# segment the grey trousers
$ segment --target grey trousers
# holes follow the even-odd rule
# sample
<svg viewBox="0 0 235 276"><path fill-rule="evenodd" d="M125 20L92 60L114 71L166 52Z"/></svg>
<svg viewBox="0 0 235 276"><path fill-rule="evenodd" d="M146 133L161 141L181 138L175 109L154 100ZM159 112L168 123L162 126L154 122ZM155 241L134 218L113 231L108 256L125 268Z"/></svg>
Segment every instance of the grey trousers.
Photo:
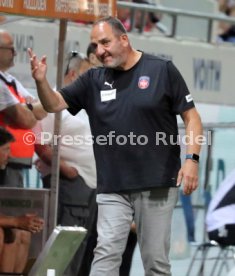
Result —
<svg viewBox="0 0 235 276"><path fill-rule="evenodd" d="M98 237L97 245L94 252L95 256L92 265L90 276L118 276L123 252L124 252L131 224L134 221L136 225L137 236L145 272L145 276L171 276L170 270L169 255L170 245L171 223L173 211L178 199L178 188L156 188L148 191L123 194L97 194L98 212L98 221L97 225Z"/></svg>

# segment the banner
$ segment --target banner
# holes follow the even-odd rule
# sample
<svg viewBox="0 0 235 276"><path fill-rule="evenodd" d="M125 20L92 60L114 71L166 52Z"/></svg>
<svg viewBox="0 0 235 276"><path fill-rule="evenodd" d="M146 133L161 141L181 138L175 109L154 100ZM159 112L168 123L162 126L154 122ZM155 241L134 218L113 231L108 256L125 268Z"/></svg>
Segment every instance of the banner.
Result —
<svg viewBox="0 0 235 276"><path fill-rule="evenodd" d="M0 0L0 12L7 13L37 17L41 17L61 19L68 19L87 22L96 20L97 18L111 15L114 16L116 15L116 0Z"/></svg>

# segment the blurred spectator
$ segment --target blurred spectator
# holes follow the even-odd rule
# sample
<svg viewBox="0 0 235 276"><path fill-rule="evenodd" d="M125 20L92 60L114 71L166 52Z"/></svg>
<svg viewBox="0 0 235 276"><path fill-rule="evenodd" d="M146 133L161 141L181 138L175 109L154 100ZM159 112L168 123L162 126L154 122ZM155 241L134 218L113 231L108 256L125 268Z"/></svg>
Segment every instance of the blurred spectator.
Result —
<svg viewBox="0 0 235 276"><path fill-rule="evenodd" d="M6 30L0 30L0 126L4 126L8 131L12 133L15 138L15 142L11 144L11 156L7 168L1 176L0 185L5 186L10 186L23 187L23 182L22 169L31 167L33 154L34 154L34 145L25 143L24 139L25 135L30 138L31 129L36 123L37 119L41 119L46 113L42 108L38 110L38 105L32 102L34 101L32 97L19 81L7 72L10 67L14 66L14 58L17 54L13 45L13 38Z"/></svg>
<svg viewBox="0 0 235 276"><path fill-rule="evenodd" d="M147 12L145 15L145 26L143 30L146 32L150 32L151 31L155 28L157 28L157 22L159 22L159 18L152 12ZM141 11L136 11L135 16L135 27L138 29L142 28L141 27L141 19L143 12ZM143 4L148 5L149 3L148 1L142 0L133 0L134 3Z"/></svg>
<svg viewBox="0 0 235 276"><path fill-rule="evenodd" d="M5 22L6 21L6 17L4 15L0 15L0 24Z"/></svg>
<svg viewBox="0 0 235 276"><path fill-rule="evenodd" d="M167 32L167 28L160 22L161 16L162 15L157 15L153 12L146 12L136 9L132 11L134 11L134 29L141 30L143 30L143 32L158 31L159 33L163 33L166 34ZM131 31L131 12L129 8L118 8L117 16L120 20L126 29L127 31ZM128 0L123 2L132 2L138 4L143 4L147 5L151 4L148 1L144 0ZM145 17L142 24L142 18L143 14ZM143 28L142 27L143 22L145 24Z"/></svg>
<svg viewBox="0 0 235 276"><path fill-rule="evenodd" d="M5 168L8 162L10 155L10 143L14 142L15 140L12 134L2 127L0 127L0 170L6 169Z"/></svg>
<svg viewBox="0 0 235 276"><path fill-rule="evenodd" d="M11 216L7 216L0 214L0 272L9 273L22 273L24 269L27 262L31 238L31 233L37 233L41 231L43 227L43 220L35 214L28 214L16 217Z"/></svg>
<svg viewBox="0 0 235 276"><path fill-rule="evenodd" d="M16 217L0 214L0 272L13 273L22 273L26 264L27 260L31 237L31 233L36 233L41 231L43 226L43 220L34 214L29 214L21 216ZM0 126L0 169L4 169L8 161L10 154L10 145L14 140L12 134L5 129Z"/></svg>
<svg viewBox="0 0 235 276"><path fill-rule="evenodd" d="M187 239L191 244L195 244L196 243L195 238L195 223L194 212L193 208L191 195L185 195L181 189L180 192L180 198L182 205L183 212L186 225L187 233Z"/></svg>
<svg viewBox="0 0 235 276"><path fill-rule="evenodd" d="M129 31L130 31L131 26L130 19L130 9L128 8L122 8L118 7L117 10L117 16L118 18L122 23L128 32ZM132 2L132 0L120 0L120 2Z"/></svg>
<svg viewBox="0 0 235 276"><path fill-rule="evenodd" d="M219 42L226 42L235 43L235 24L231 25L230 23L224 22L220 22L219 27L218 43ZM231 0L229 1L222 1L224 2L223 5L221 4L220 8L222 12L223 12L228 16L234 17L235 19L235 1L231 1Z"/></svg>
<svg viewBox="0 0 235 276"><path fill-rule="evenodd" d="M66 271L66 275L75 275L84 276L89 275L90 266L93 258L93 250L95 246L92 242L96 243L96 235L93 239L92 227L96 224L96 172L94 155L92 145L86 139L91 139L91 134L88 116L85 110L81 110L76 116L72 116L67 110L63 110L61 117L61 129L60 133L61 137L59 171L60 175L59 182L59 194L57 223L63 226L72 226L76 225L85 227L88 231L86 237L76 253L73 260ZM36 161L36 165L41 174L44 188L50 188L51 180L51 168L53 154L52 150L54 122L54 114L50 113L41 121L37 125L36 134L37 138L42 133L50 134L51 138L46 141L40 140L36 141L35 149L40 159ZM86 56L73 50L68 55L63 86L68 85L77 79L77 77L87 71L91 66ZM69 137L70 141L63 139L65 137ZM81 137L77 142L76 137Z"/></svg>
<svg viewBox="0 0 235 276"><path fill-rule="evenodd" d="M220 12L225 13L226 13L228 8L233 5L234 5L235 1L233 0L217 0L218 4L218 8Z"/></svg>
<svg viewBox="0 0 235 276"><path fill-rule="evenodd" d="M87 58L88 58L91 65L96 67L101 66L102 66L102 64L98 59L95 54L95 50L96 50L95 46L91 43L90 43L87 48Z"/></svg>
<svg viewBox="0 0 235 276"><path fill-rule="evenodd" d="M227 4L228 0L217 0L218 4L218 8L220 12L225 13L227 8Z"/></svg>
<svg viewBox="0 0 235 276"><path fill-rule="evenodd" d="M132 260L137 243L137 239L136 228L134 221L131 226L130 232L128 238L125 250L122 257L122 262L120 268L120 276L129 276L130 274L132 262Z"/></svg>

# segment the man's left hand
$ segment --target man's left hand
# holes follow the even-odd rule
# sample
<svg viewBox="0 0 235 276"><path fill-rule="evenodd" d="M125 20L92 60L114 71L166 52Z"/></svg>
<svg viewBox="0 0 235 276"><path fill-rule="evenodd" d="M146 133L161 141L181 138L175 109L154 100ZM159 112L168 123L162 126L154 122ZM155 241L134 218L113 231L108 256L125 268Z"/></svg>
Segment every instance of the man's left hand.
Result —
<svg viewBox="0 0 235 276"><path fill-rule="evenodd" d="M190 159L187 159L184 164L181 168L178 174L177 181L177 186L181 185L182 181L183 183L183 193L186 195L188 195L192 193L193 191L197 189L198 185L198 168L199 164L196 162Z"/></svg>

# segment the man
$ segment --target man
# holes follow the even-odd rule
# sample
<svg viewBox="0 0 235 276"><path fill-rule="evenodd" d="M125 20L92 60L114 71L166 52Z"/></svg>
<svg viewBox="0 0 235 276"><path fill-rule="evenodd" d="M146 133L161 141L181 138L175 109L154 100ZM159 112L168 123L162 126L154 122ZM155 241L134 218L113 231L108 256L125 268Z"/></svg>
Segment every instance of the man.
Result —
<svg viewBox="0 0 235 276"><path fill-rule="evenodd" d="M134 221L133 224L131 226L131 230L129 234L125 250L122 257L122 261L119 272L121 276L126 276L130 275L131 266L132 264L132 260L135 248L137 243L137 239ZM102 64L98 59L95 54L96 52L96 47L91 43L90 43L87 48L87 57L92 65L96 67L102 66ZM96 231L96 227L94 224L94 227L93 232L98 232Z"/></svg>
<svg viewBox="0 0 235 276"><path fill-rule="evenodd" d="M170 269L169 258L171 222L173 210L177 201L178 187L182 181L184 185L184 193L190 194L198 187L198 166L200 146L195 140L202 132L202 128L200 118L196 110L191 96L181 75L171 62L133 49L130 43L124 27L118 19L111 17L106 17L94 23L91 33L91 41L96 48L96 55L105 67L91 69L69 86L64 88L59 92L54 92L50 87L46 79L46 56L39 61L30 49L32 76L35 78L39 96L45 109L49 112L57 112L66 108L74 115L83 107L88 112L92 133L94 137L94 149L97 170L98 240L91 272L91 276L118 275L121 261L121 256L124 250L132 221L134 220L146 275L170 275ZM178 133L176 116L178 113L183 118L186 128L186 133L194 137L187 146L187 154L185 162L180 169L179 147L176 142ZM171 143L172 137L175 143Z"/></svg>
<svg viewBox="0 0 235 276"><path fill-rule="evenodd" d="M40 109L34 104L32 102L32 97L22 85L20 82L7 72L10 67L14 66L14 58L16 54L13 44L13 38L6 30L0 30L0 125L8 129L14 136L16 141L11 144L11 158L5 172L2 172L0 183L3 186L12 186L23 187L23 183L22 168L27 168L31 167L33 152L34 154L34 148L33 144L29 145L24 142L23 137L28 137L32 127L36 124L37 119L41 119L45 116L46 112Z"/></svg>
<svg viewBox="0 0 235 276"><path fill-rule="evenodd" d="M22 273L27 261L31 237L31 233L36 233L41 231L43 226L43 220L34 214L28 214L21 216L16 217L0 214L0 272L15 273ZM8 160L10 156L10 145L14 140L12 134L5 129L0 126L0 169L4 169L7 164Z"/></svg>
<svg viewBox="0 0 235 276"><path fill-rule="evenodd" d="M84 109L75 116L73 116L65 109L61 115L61 128L60 133L61 137L60 152L60 159L59 170L60 174L59 183L59 189L58 224L65 226L72 226L76 225L85 227L88 231L87 235L75 256L67 271L67 275L79 275L84 276L89 275L90 264L93 258L93 250L95 246L96 236L92 231L92 227L96 225L95 221L96 217L96 204L95 200L96 190L96 175L95 162L93 150L91 143L86 143L86 139L91 139L91 134L88 116ZM40 159L36 162L36 166L41 173L44 188L50 188L51 177L52 151L54 120L54 114L49 114L42 121L38 122L37 127L41 128L41 134L37 130L36 137L42 136L41 140L36 141L35 149ZM80 75L88 70L91 66L87 58L80 53L73 51L68 54L66 62L66 67L63 86L70 84ZM81 142L74 140L80 135ZM43 141L43 134L45 134L46 141ZM48 135L50 135L50 139L47 139ZM72 141L66 140L66 137Z"/></svg>

